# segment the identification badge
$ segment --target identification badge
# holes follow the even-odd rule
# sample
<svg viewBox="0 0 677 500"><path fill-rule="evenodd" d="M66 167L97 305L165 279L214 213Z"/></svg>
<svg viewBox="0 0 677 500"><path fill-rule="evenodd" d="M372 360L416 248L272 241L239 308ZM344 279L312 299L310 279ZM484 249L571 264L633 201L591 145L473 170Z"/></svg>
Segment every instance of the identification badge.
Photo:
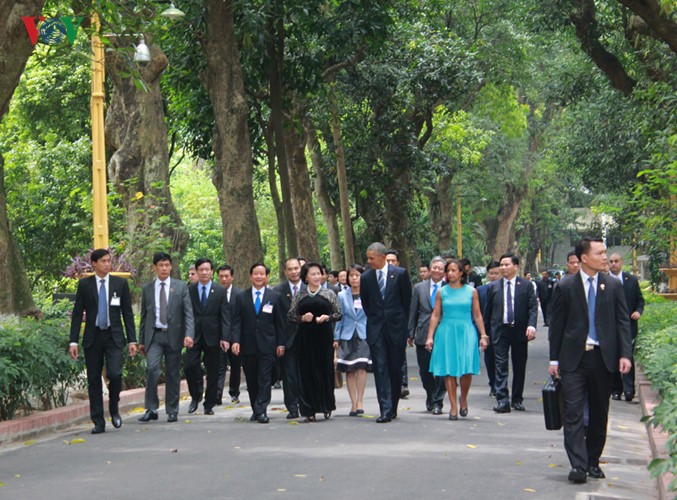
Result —
<svg viewBox="0 0 677 500"><path fill-rule="evenodd" d="M120 307L121 303L120 297L119 297L114 294L112 298L111 296L110 306L113 306Z"/></svg>
<svg viewBox="0 0 677 500"><path fill-rule="evenodd" d="M273 306L269 303L262 306L262 312L270 314L273 310Z"/></svg>
<svg viewBox="0 0 677 500"><path fill-rule="evenodd" d="M361 298L356 298L358 299L354 299L354 309L356 310L363 309L362 305Z"/></svg>

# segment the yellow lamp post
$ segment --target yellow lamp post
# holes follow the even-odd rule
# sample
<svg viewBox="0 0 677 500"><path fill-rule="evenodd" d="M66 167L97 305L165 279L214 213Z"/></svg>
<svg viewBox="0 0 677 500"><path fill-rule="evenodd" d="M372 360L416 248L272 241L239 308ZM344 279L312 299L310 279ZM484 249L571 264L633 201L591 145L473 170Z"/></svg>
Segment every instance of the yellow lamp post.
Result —
<svg viewBox="0 0 677 500"><path fill-rule="evenodd" d="M92 140L92 168L93 202L94 248L107 248L109 244L108 215L107 206L107 188L104 121L104 104L105 56L103 44L99 36L100 24L98 14L94 13L92 17L92 24L94 31L92 38L92 56L91 103Z"/></svg>
<svg viewBox="0 0 677 500"><path fill-rule="evenodd" d="M456 189L457 207L457 249L458 257L460 260L463 256L462 243L462 230L461 207L461 192L460 183L457 183Z"/></svg>

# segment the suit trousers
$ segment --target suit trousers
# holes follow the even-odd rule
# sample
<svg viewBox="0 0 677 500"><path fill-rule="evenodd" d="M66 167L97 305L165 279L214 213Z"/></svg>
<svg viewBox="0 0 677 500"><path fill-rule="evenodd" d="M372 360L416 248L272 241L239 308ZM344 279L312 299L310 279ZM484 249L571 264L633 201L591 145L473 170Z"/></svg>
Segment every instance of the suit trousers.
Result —
<svg viewBox="0 0 677 500"><path fill-rule="evenodd" d="M260 354L244 355L241 358L242 367L246 378L248 394L254 415L265 414L270 403L271 399L271 383L272 371L275 358L273 354Z"/></svg>
<svg viewBox="0 0 677 500"><path fill-rule="evenodd" d="M213 408L216 404L218 388L219 352L222 351L220 346L208 346L202 337L194 346L186 351L184 370L191 398L195 401L201 401L204 387L203 379L202 360L206 369L207 383L204 406L207 410Z"/></svg>
<svg viewBox="0 0 677 500"><path fill-rule="evenodd" d="M572 467L578 467L586 470L590 467L599 465L599 459L602 453L606 440L610 390L612 374L605 368L600 349L595 349L591 351L586 351L578 368L572 372L567 372L560 370L561 384L563 394L564 410L563 420L564 432L564 445ZM584 409L587 398L589 413L589 420L587 434L584 428Z"/></svg>
<svg viewBox="0 0 677 500"><path fill-rule="evenodd" d="M395 343L391 342L387 334L383 331L373 343L369 344L378 401L381 415L388 418L396 417L401 392L402 368L405 355L406 341Z"/></svg>
<svg viewBox="0 0 677 500"><path fill-rule="evenodd" d="M629 394L634 397L636 392L635 387L635 367L634 356L630 358L632 365L630 370L626 375L616 371L613 375L612 382L611 393L621 394L622 393ZM635 340L634 337L632 341L633 347L633 354L634 352L634 348Z"/></svg>
<svg viewBox="0 0 677 500"><path fill-rule="evenodd" d="M105 425L103 404L102 383L102 372L105 359L106 372L109 382L109 413L118 413L119 396L122 385L122 349L115 345L110 328L106 330L96 328L93 343L84 350L87 371L88 391L90 406L90 417L96 426Z"/></svg>
<svg viewBox="0 0 677 500"><path fill-rule="evenodd" d="M166 332L161 332L156 330L151 344L147 349L147 366L145 400L145 410L157 411L159 407L159 401L157 387L161 372L162 361L164 357L165 365L165 409L167 414L178 414L179 406L181 359L181 350L175 350L171 346Z"/></svg>
<svg viewBox="0 0 677 500"><path fill-rule="evenodd" d="M284 395L284 400L285 406L289 412L298 411L299 403L299 377L298 354L296 342L292 347L286 350L283 357L280 360L282 364L283 387Z"/></svg>
<svg viewBox="0 0 677 500"><path fill-rule="evenodd" d="M541 311L543 316L543 320L545 325L548 325L549 323L548 311L549 301L545 300L541 300L540 303Z"/></svg>
<svg viewBox="0 0 677 500"><path fill-rule="evenodd" d="M426 407L428 408L437 405L442 409L446 390L444 377L435 377L429 370L431 356L431 352L424 347L426 346L416 345L416 352L420 378L424 389L426 393Z"/></svg>
<svg viewBox="0 0 677 500"><path fill-rule="evenodd" d="M220 349L219 360L218 389L217 394L217 400L222 399L225 385L225 376L227 371L228 365L230 365L229 388L229 393L231 397L239 397L240 393L241 377L241 361L239 356L235 356L229 348L227 353Z"/></svg>
<svg viewBox="0 0 677 500"><path fill-rule="evenodd" d="M487 346L484 352L484 358L488 380L488 385L490 386L490 390L495 391L496 377L496 370L494 348L493 343Z"/></svg>
<svg viewBox="0 0 677 500"><path fill-rule="evenodd" d="M509 354L512 362L513 379L512 386L512 403L522 402L527 360L528 356L528 343L524 339L525 331L519 331L515 328L508 325L503 325L499 341L494 346L495 368L495 381L496 399L499 404L510 403L508 388L509 367L508 362Z"/></svg>

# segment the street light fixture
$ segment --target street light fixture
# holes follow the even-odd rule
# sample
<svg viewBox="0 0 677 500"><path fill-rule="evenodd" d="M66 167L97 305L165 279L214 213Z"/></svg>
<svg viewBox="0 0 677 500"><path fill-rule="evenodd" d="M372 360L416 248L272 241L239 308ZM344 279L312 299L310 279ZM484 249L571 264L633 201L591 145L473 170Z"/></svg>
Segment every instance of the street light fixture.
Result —
<svg viewBox="0 0 677 500"><path fill-rule="evenodd" d="M139 43L136 47L134 58L133 57L134 62L140 62L147 63L151 61L151 56L149 48L145 42L145 38L142 36Z"/></svg>
<svg viewBox="0 0 677 500"><path fill-rule="evenodd" d="M186 15L182 11L175 7L174 3L170 3L170 7L163 11L159 16L166 18L170 20L177 20L182 18Z"/></svg>

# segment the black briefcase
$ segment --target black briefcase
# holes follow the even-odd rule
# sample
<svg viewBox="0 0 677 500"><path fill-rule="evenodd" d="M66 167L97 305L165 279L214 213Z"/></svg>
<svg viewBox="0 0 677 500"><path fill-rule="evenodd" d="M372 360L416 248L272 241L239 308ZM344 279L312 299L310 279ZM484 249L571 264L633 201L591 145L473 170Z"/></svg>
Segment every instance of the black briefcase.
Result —
<svg viewBox="0 0 677 500"><path fill-rule="evenodd" d="M560 384L560 380L551 376L543 388L542 393L543 407L545 422L545 426L547 430L558 430L562 428L562 416L563 412L562 405L562 397Z"/></svg>

